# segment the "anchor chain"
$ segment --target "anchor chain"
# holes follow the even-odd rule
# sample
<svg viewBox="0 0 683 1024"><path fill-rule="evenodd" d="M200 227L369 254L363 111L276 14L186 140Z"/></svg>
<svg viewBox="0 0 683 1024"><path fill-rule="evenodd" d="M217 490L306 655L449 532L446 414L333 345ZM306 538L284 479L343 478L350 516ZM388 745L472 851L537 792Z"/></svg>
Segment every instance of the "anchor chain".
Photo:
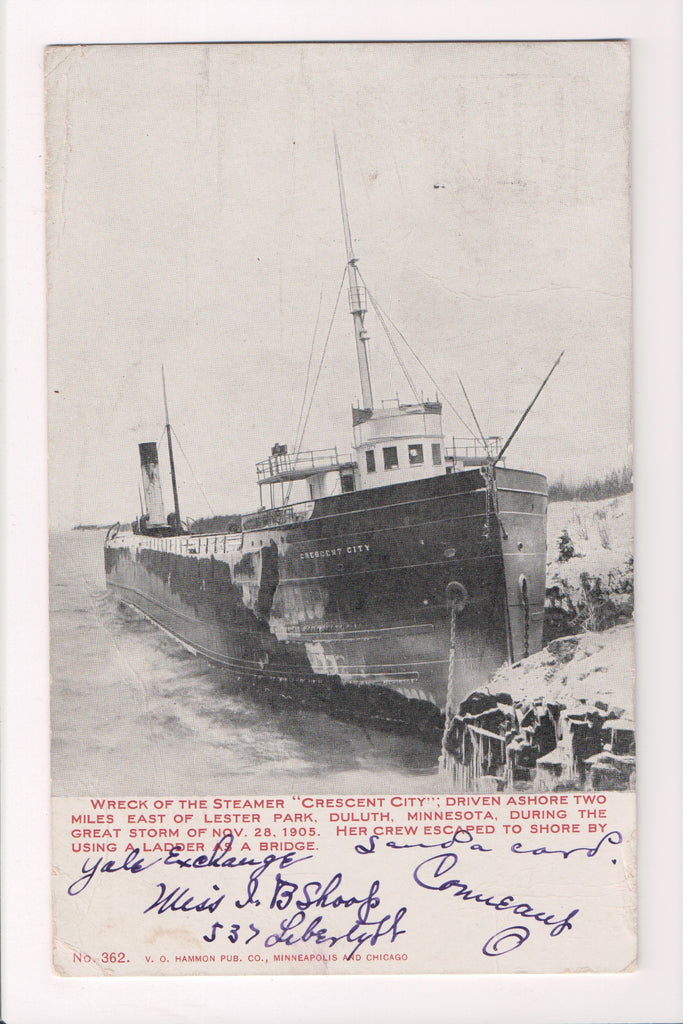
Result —
<svg viewBox="0 0 683 1024"><path fill-rule="evenodd" d="M451 610L450 632L449 655L448 678L448 696L447 707L450 708L452 695L455 691L455 666L457 635L457 609L455 603L451 603Z"/></svg>
<svg viewBox="0 0 683 1024"><path fill-rule="evenodd" d="M468 593L466 587L460 581L451 581L446 588L446 600L450 610L450 632L448 678L447 701L447 717L452 710L456 685L456 654L458 631L458 615L463 612L468 600Z"/></svg>
<svg viewBox="0 0 683 1024"><path fill-rule="evenodd" d="M490 465L484 465L479 468L480 473L485 482L486 493L485 504L485 520L483 532L483 536L485 540L489 540L491 533L491 520L494 516L498 523L503 539L507 539L507 534L500 518L498 500L495 477L495 469Z"/></svg>
<svg viewBox="0 0 683 1024"><path fill-rule="evenodd" d="M484 539L489 540L490 536L490 521L492 509L492 502L491 485L489 480L487 480L486 493L486 514L484 530Z"/></svg>
<svg viewBox="0 0 683 1024"><path fill-rule="evenodd" d="M519 584L524 612L524 657L529 657L529 622L530 618L528 592L528 585L526 577L524 575L520 576Z"/></svg>
<svg viewBox="0 0 683 1024"><path fill-rule="evenodd" d="M490 536L490 523L491 517L494 507L494 502L492 493L494 485L492 475L488 466L480 466L480 472L484 479L485 483L485 519L483 531L483 540L489 540Z"/></svg>

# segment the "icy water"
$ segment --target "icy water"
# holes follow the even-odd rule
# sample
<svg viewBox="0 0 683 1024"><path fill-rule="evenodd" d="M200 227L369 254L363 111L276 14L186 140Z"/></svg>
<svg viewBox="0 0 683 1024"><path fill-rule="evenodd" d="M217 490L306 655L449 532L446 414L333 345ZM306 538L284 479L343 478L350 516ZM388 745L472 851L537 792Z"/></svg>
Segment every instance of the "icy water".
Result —
<svg viewBox="0 0 683 1024"><path fill-rule="evenodd" d="M54 796L221 795L315 792L354 793L437 792L444 788L438 777L438 747L335 720L324 715L290 708L278 709L235 692L227 672L191 654L152 624L118 603L106 591L103 563L104 531L75 531L53 535L50 542L52 782Z"/></svg>

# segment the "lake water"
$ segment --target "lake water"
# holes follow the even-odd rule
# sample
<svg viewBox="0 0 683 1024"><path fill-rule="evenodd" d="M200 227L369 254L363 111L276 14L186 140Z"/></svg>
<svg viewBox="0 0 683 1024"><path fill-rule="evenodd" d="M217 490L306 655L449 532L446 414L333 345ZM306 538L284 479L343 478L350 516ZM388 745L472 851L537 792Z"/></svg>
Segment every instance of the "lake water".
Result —
<svg viewBox="0 0 683 1024"><path fill-rule="evenodd" d="M412 738L399 737L289 706L280 708L236 692L227 671L193 655L145 619L116 602L106 591L103 562L104 531L74 531L50 537L52 783L54 796L225 795L313 792L348 793L434 793L444 789L438 775L439 748Z"/></svg>

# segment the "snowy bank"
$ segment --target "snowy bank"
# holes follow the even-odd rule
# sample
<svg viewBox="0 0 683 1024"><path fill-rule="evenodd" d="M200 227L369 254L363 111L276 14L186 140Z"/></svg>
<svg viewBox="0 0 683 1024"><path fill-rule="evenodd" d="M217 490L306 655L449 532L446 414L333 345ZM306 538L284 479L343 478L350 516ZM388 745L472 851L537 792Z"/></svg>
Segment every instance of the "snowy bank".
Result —
<svg viewBox="0 0 683 1024"><path fill-rule="evenodd" d="M520 785L537 790L586 788L601 789L628 789L634 785L635 753L633 694L633 626L629 623L601 632L557 639L535 655L513 665L505 665L495 674L486 690L468 695L448 722L444 742L444 763L453 773L457 783L470 789L502 789Z"/></svg>
<svg viewBox="0 0 683 1024"><path fill-rule="evenodd" d="M549 504L547 532L546 607L544 638L546 642L560 636L585 630L601 630L629 620L633 613L633 536L632 493L596 502L558 502Z"/></svg>
<svg viewBox="0 0 683 1024"><path fill-rule="evenodd" d="M635 763L634 701L632 495L595 502L562 502L549 505L546 622L544 649L517 664L501 666L484 691L471 692L456 709L449 709L444 740L443 766L459 788L492 790L521 787L542 790L570 788L629 789L634 785Z"/></svg>

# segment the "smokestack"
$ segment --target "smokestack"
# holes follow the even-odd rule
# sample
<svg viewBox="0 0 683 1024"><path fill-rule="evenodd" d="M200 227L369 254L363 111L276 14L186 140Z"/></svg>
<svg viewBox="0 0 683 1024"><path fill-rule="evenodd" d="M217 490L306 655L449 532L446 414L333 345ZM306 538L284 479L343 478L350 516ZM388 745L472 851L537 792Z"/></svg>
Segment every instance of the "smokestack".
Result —
<svg viewBox="0 0 683 1024"><path fill-rule="evenodd" d="M159 463L157 446L156 442L145 442L139 444L140 459L142 472L145 503L149 517L148 526L160 526L165 525L165 521L159 471Z"/></svg>

